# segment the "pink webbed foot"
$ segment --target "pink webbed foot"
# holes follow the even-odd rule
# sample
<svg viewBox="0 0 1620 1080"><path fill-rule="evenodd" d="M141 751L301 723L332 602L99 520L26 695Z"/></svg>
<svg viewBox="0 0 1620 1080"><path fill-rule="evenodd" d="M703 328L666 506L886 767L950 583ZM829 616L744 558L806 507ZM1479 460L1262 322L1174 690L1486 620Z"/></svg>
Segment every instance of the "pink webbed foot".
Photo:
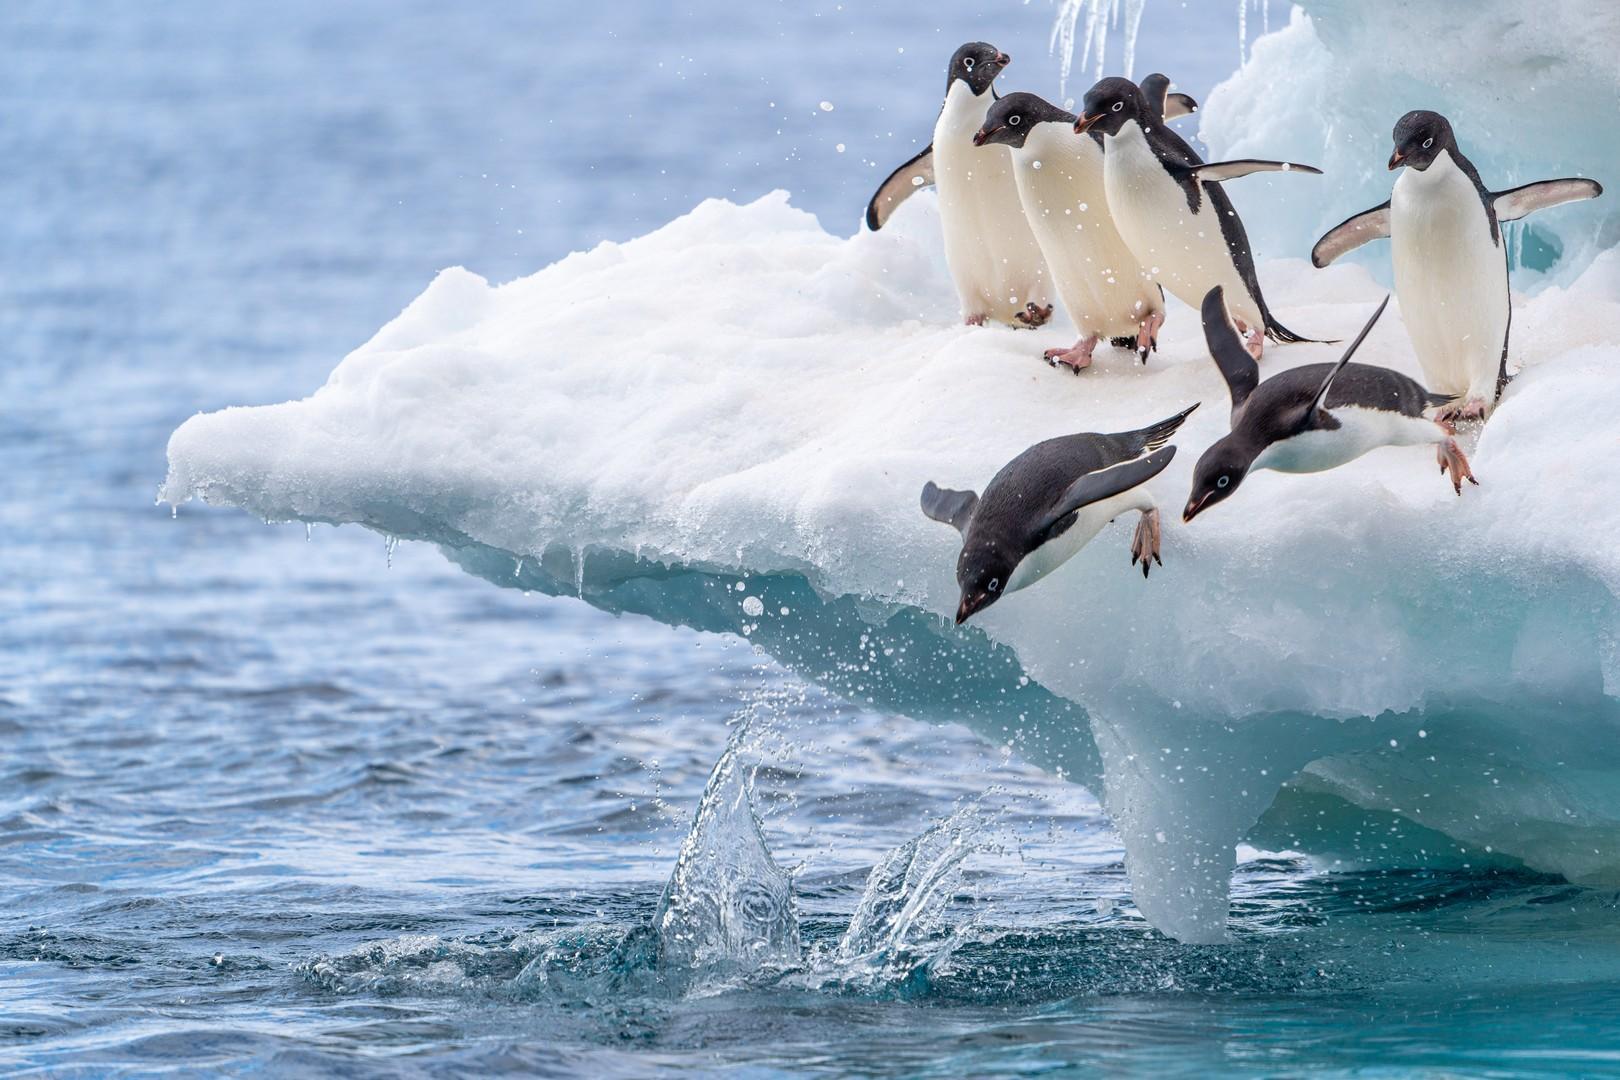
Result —
<svg viewBox="0 0 1620 1080"><path fill-rule="evenodd" d="M1435 420L1443 425L1453 426L1458 423L1473 422L1483 422L1488 414L1491 407L1482 399L1475 396L1459 402L1455 401L1441 407L1435 415Z"/></svg>
<svg viewBox="0 0 1620 1080"><path fill-rule="evenodd" d="M1450 478L1456 494L1460 496L1462 491L1462 484L1465 479L1471 484L1478 485L1467 459L1454 439L1449 436L1437 444L1436 454L1442 476L1450 472Z"/></svg>
<svg viewBox="0 0 1620 1080"><path fill-rule="evenodd" d="M971 326L984 326L987 320L987 315L980 313L978 314L970 314L964 315L963 321L964 325Z"/></svg>
<svg viewBox="0 0 1620 1080"><path fill-rule="evenodd" d="M1024 310L1015 314L1015 317L1024 328L1037 328L1045 324L1052 316L1054 309L1050 303L1042 308L1031 302L1026 304Z"/></svg>
<svg viewBox="0 0 1620 1080"><path fill-rule="evenodd" d="M1099 335L1092 335L1081 339L1070 349L1055 348L1046 350L1043 356L1047 363L1055 367L1062 365L1070 368L1075 375L1079 375L1081 371L1091 365L1095 347L1099 340Z"/></svg>
<svg viewBox="0 0 1620 1080"><path fill-rule="evenodd" d="M1264 327L1249 328L1241 319L1234 319L1235 326L1239 334L1243 337L1246 349L1257 362L1262 358L1264 346Z"/></svg>
<svg viewBox="0 0 1620 1080"><path fill-rule="evenodd" d="M1140 326L1136 341L1136 349L1141 362L1147 363L1149 353L1157 350L1157 333L1164 323L1165 317L1162 312L1151 312Z"/></svg>
<svg viewBox="0 0 1620 1080"><path fill-rule="evenodd" d="M1131 545L1131 563L1133 567L1140 561L1144 578L1148 577L1151 561L1163 565L1160 557L1161 533L1159 513L1156 509L1142 511Z"/></svg>

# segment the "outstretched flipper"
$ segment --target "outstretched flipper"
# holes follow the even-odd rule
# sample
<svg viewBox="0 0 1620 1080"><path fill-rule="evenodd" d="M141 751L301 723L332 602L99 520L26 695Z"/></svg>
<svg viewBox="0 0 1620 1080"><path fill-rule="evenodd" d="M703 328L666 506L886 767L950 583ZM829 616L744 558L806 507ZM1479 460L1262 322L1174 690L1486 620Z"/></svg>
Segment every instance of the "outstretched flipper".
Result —
<svg viewBox="0 0 1620 1080"><path fill-rule="evenodd" d="M1322 170L1312 166L1288 162L1254 159L1240 159L1228 161L1202 164L1187 167L1188 174L1201 182L1218 182L1237 178L1259 172L1299 172L1314 175L1322 175Z"/></svg>
<svg viewBox="0 0 1620 1080"><path fill-rule="evenodd" d="M951 525L964 534L980 498L976 492L940 488L931 481L925 484L921 496L921 506L924 513L931 519Z"/></svg>
<svg viewBox="0 0 1620 1080"><path fill-rule="evenodd" d="M1595 198L1603 193L1602 186L1596 181L1583 178L1566 178L1540 181L1490 195L1498 222L1518 220L1536 211L1569 202Z"/></svg>
<svg viewBox="0 0 1620 1080"><path fill-rule="evenodd" d="M870 200L866 213L866 223L873 232L881 229L898 206L917 190L935 183L933 160L933 148L931 144L922 151L899 167L884 180Z"/></svg>
<svg viewBox="0 0 1620 1080"><path fill-rule="evenodd" d="M1162 472L1174 457L1176 450L1175 446L1164 446L1147 456L1133 459L1083 475L1068 487L1052 509L1036 528L1036 535L1048 532L1084 506L1107 499L1136 487Z"/></svg>
<svg viewBox="0 0 1620 1080"><path fill-rule="evenodd" d="M1386 201L1380 205L1352 216L1330 230L1319 239L1312 250L1312 264L1318 268L1325 267L1344 254L1373 240L1390 237L1390 203Z"/></svg>
<svg viewBox="0 0 1620 1080"><path fill-rule="evenodd" d="M1175 119L1196 112L1198 107L1196 101L1188 95L1169 91L1170 79L1162 73L1154 73L1145 77L1138 85L1151 107L1156 110L1161 120Z"/></svg>
<svg viewBox="0 0 1620 1080"><path fill-rule="evenodd" d="M1235 414L1260 383L1259 367L1243 338L1232 324L1224 303L1224 289L1217 285L1206 294L1201 309L1202 322L1209 351L1228 386Z"/></svg>
<svg viewBox="0 0 1620 1080"><path fill-rule="evenodd" d="M1327 396L1335 379L1349 362L1354 353L1368 335L1387 307L1390 298L1387 294L1360 332L1324 379L1309 405L1304 411L1299 425L1302 429L1312 425L1312 420L1318 410L1324 410Z"/></svg>

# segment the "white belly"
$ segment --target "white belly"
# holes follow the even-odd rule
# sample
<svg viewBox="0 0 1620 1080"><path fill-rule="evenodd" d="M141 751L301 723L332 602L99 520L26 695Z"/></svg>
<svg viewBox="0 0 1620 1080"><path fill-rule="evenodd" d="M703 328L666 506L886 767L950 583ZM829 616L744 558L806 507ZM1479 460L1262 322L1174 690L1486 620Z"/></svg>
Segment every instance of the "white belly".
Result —
<svg viewBox="0 0 1620 1080"><path fill-rule="evenodd" d="M1510 313L1505 249L1491 240L1489 220L1475 187L1445 152L1424 171L1407 168L1396 182L1391 200L1391 241L1396 290L1403 317L1430 391L1493 401Z"/></svg>
<svg viewBox="0 0 1620 1080"><path fill-rule="evenodd" d="M1016 181L1025 216L1046 260L1055 293L1081 334L1100 334L1106 337L1134 336L1146 315L1163 308L1158 293L1117 231L1109 211L1104 185L1102 152L1089 136L1075 134L1067 125L1048 122L1037 125L1022 148L1011 151Z"/></svg>
<svg viewBox="0 0 1620 1080"><path fill-rule="evenodd" d="M982 124L992 100L990 92L976 98L962 80L955 80L952 85L934 131L933 158L947 264L956 285L964 316L984 315L1007 323L1031 301L1041 307L1051 302L1045 264L1036 241L1025 220L1007 148L999 145L975 147L971 140Z"/></svg>
<svg viewBox="0 0 1620 1080"><path fill-rule="evenodd" d="M1128 512L1154 509L1155 504L1150 495L1140 486L1106 500L1081 508L1073 525L1061 535L1038 548L1022 559L1007 582L1006 592L1012 592L1032 585L1066 562L1088 544L1110 521Z"/></svg>
<svg viewBox="0 0 1620 1080"><path fill-rule="evenodd" d="M1208 196L1202 197L1197 214L1189 208L1185 190L1162 168L1137 123L1126 123L1118 135L1105 137L1104 173L1107 198L1118 231L1146 273L1183 302L1198 310L1210 288L1222 285L1227 304L1233 316L1252 328L1263 323L1259 305L1237 271Z"/></svg>
<svg viewBox="0 0 1620 1080"><path fill-rule="evenodd" d="M1339 406L1330 413L1342 426L1330 431L1310 431L1273 444L1265 449L1250 468L1293 473L1320 472L1343 465L1378 447L1431 444L1445 438L1445 432L1431 420L1383 410Z"/></svg>

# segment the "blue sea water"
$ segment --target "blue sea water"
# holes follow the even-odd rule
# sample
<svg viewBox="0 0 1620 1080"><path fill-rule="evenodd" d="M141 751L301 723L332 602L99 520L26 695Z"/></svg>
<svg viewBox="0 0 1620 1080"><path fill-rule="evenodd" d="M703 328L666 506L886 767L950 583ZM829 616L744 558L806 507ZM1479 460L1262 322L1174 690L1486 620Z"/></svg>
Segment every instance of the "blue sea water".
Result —
<svg viewBox="0 0 1620 1080"><path fill-rule="evenodd" d="M873 183L928 138L945 56L963 38L985 37L1015 55L1008 85L1053 86L1045 2L455 5L381 2L118 6L15 0L0 9L0 969L0 1071L11 1073L471 1074L1020 1075L1036 1073L1557 1075L1620 1072L1620 933L1615 896L1516 871L1336 873L1287 854L1244 853L1230 946L1180 946L1147 929L1131 907L1119 847L1091 796L961 729L924 725L826 698L738 643L487 585L422 546L388 547L370 532L263 525L237 513L155 507L168 433L192 411L301 396L448 264L506 280L601 240L636 236L714 194L743 199L783 186L832 229L852 230ZM1150 5L1137 69L1164 68L1200 96L1237 61L1236 13L1229 5ZM730 939L699 959L658 928L673 909L699 927L718 908L775 936L768 963ZM748 858L713 872L703 852Z"/></svg>

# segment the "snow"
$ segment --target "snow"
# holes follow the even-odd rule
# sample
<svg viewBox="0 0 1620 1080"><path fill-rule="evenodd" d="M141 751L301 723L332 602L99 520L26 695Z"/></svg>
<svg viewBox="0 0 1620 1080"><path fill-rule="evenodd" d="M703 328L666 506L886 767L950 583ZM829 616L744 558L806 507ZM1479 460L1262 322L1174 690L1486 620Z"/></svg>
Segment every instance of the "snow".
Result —
<svg viewBox="0 0 1620 1080"><path fill-rule="evenodd" d="M304 400L193 416L172 436L163 498L178 505L194 495L275 520L358 523L389 536L431 541L466 569L503 585L578 596L603 608L747 636L790 668L847 696L930 720L958 720L1101 793L1122 834L1137 905L1162 930L1188 941L1221 939L1234 846L1255 829L1291 848L1404 866L1418 851L1365 840L1353 825L1364 811L1389 812L1449 839L1446 858L1509 858L1581 881L1620 882L1620 502L1613 497L1620 443L1607 419L1620 414L1620 253L1603 254L1579 279L1522 301L1513 325L1523 370L1471 455L1482 486L1454 497L1426 448L1379 450L1331 474L1251 476L1237 497L1184 528L1177 518L1198 453L1225 430L1226 396L1192 311L1173 303L1160 351L1147 366L1107 348L1081 378L1046 367L1039 353L1073 337L1067 325L1034 332L958 326L931 192L914 197L882 233L836 238L777 193L743 207L712 200L651 235L572 256L529 277L498 286L451 268ZM1062 432L1133 428L1202 401L1177 440L1183 452L1152 487L1166 512L1163 566L1146 582L1129 566L1129 522L1117 522L1052 576L954 629L956 533L923 517L916 503L923 482L978 487L1027 444ZM1364 268L1280 260L1260 267L1273 306L1290 326L1327 337L1352 335L1382 293ZM1358 358L1418 371L1393 306ZM1301 345L1268 351L1266 370L1332 358L1331 346Z"/></svg>

